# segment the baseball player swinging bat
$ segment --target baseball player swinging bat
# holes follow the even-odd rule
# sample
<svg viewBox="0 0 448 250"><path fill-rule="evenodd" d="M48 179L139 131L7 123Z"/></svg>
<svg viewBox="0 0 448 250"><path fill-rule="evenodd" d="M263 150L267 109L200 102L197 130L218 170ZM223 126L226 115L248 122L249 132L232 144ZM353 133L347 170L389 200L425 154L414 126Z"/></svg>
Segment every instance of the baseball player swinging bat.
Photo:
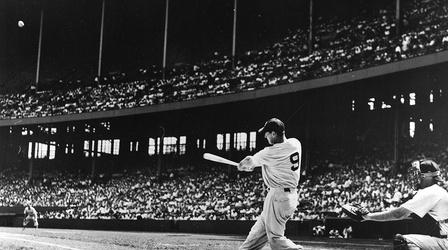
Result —
<svg viewBox="0 0 448 250"><path fill-rule="evenodd" d="M239 164L235 162L224 158L213 154L208 153L204 153L203 157L204 159L216 162L230 165L238 167Z"/></svg>

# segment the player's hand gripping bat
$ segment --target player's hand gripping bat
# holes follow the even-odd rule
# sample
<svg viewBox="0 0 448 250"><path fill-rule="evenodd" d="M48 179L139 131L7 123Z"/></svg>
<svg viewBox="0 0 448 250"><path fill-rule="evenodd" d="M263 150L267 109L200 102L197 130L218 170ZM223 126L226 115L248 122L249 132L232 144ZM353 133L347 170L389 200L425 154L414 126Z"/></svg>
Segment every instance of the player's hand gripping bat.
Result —
<svg viewBox="0 0 448 250"><path fill-rule="evenodd" d="M216 162L230 165L238 167L238 170L241 171L251 172L256 167L253 162L251 156L248 156L241 161L243 163L242 164L232 161L216 155L208 153L204 153L203 157L204 159Z"/></svg>

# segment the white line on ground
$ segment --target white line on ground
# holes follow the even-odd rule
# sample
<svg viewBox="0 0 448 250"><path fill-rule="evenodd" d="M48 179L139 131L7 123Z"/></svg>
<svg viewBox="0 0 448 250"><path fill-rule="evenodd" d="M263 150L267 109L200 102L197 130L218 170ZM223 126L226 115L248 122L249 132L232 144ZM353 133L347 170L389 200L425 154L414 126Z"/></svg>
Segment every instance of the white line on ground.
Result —
<svg viewBox="0 0 448 250"><path fill-rule="evenodd" d="M308 241L302 240L304 241L292 241L298 244L320 245L325 245L340 246L338 245L345 246L353 246L366 247L370 248L370 247L374 248L379 246L376 244L359 243L341 242L337 242L319 241Z"/></svg>
<svg viewBox="0 0 448 250"><path fill-rule="evenodd" d="M199 246L199 244L174 244L164 243L160 243L156 245L160 246L175 247L184 247Z"/></svg>
<svg viewBox="0 0 448 250"><path fill-rule="evenodd" d="M67 249L74 250L80 250L80 249L62 245L45 242L44 242L33 240L24 239L23 236L25 235L17 234L13 234L1 232L0 234L0 238L23 241L28 242L29 242L51 246ZM19 237L11 237L13 236L21 236ZM7 236L10 235L12 236Z"/></svg>
<svg viewBox="0 0 448 250"><path fill-rule="evenodd" d="M56 233L54 234L69 234L69 232L63 231L49 230L39 229L39 232Z"/></svg>

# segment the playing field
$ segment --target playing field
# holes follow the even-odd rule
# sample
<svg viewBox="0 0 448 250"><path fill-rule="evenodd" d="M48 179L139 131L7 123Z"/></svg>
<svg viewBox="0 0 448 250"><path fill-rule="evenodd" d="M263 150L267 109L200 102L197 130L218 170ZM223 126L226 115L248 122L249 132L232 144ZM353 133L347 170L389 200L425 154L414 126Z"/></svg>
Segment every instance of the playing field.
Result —
<svg viewBox="0 0 448 250"><path fill-rule="evenodd" d="M4 227L0 227L0 249L91 249L106 250L121 249L125 250L136 249L222 249L237 249L244 239L244 236L217 235L193 234L167 233L129 232L107 231L81 230L47 229L40 229L36 230L27 228L23 233L21 228ZM304 238L293 238L294 241L304 246L304 249L391 249L391 242L378 240L354 240L332 239ZM263 250L270 249L267 245Z"/></svg>

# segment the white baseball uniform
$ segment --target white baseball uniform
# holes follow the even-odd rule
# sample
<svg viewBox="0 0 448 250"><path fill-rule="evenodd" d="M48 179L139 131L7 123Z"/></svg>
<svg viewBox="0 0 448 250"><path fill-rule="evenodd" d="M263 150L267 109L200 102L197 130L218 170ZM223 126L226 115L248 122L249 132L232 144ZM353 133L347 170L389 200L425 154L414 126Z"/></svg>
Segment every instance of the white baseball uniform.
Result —
<svg viewBox="0 0 448 250"><path fill-rule="evenodd" d="M285 227L287 222L293 214L298 204L298 198L297 187L299 182L302 151L301 144L296 138L290 138L282 142L267 147L252 156L252 160L255 166L261 166L264 183L268 186L269 191L265 199L262 212L255 223L245 241L240 247L240 249L261 249L268 241L272 249L301 249L301 247L295 244L284 236Z"/></svg>
<svg viewBox="0 0 448 250"><path fill-rule="evenodd" d="M37 216L37 212L34 208L34 207L31 206L28 208L29 207L25 207L24 213L26 217L23 222L23 226L25 226L31 221L33 221L34 226L37 227L38 225Z"/></svg>
<svg viewBox="0 0 448 250"><path fill-rule="evenodd" d="M448 234L448 192L437 184L418 190L415 196L410 200L400 206L409 210L421 218L427 214L429 214L434 220L438 221L441 235L446 237ZM413 244L422 249L448 249L448 238L443 238L435 237L427 235L413 234L402 235L409 243Z"/></svg>

